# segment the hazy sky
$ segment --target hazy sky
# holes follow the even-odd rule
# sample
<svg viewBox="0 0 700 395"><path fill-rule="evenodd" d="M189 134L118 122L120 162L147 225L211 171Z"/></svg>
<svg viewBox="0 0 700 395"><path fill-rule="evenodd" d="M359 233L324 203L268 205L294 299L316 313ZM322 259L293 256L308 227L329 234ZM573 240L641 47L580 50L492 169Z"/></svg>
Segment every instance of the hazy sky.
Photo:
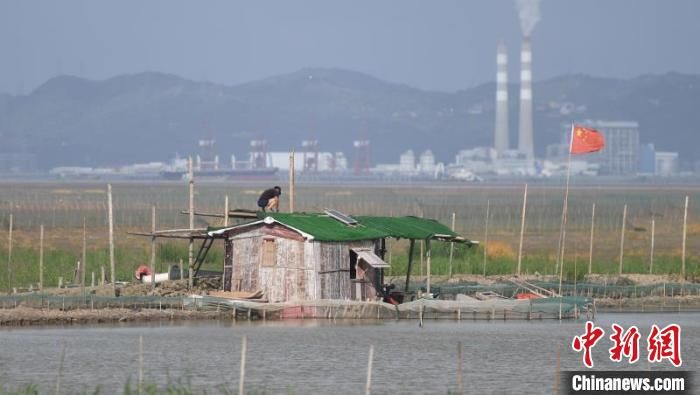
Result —
<svg viewBox="0 0 700 395"><path fill-rule="evenodd" d="M510 56L510 79L515 82L520 38L519 25L514 0L442 0L438 1L380 0L178 1L79 0L69 1L0 0L0 92L26 93L56 74L70 74L95 79L148 70L174 73L188 78L231 84L241 83L307 67L337 67L366 72L383 79L428 89L452 91L495 80L495 52L497 40L504 39ZM673 71L700 73L700 0L543 0L541 4L542 19L533 34L534 78L541 79L566 73L586 73L600 76L631 77L641 74Z"/></svg>

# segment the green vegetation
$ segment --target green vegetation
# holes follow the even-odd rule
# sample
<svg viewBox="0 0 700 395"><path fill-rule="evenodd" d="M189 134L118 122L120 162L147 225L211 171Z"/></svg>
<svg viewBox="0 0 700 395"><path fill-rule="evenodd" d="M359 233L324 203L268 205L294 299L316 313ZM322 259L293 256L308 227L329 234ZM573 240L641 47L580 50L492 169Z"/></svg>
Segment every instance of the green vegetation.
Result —
<svg viewBox="0 0 700 395"><path fill-rule="evenodd" d="M566 251L564 270L568 278L580 277L587 272L591 223L591 205L595 204L593 273L618 273L622 205L628 204L623 273L649 273L651 219L655 220L654 274L680 273L684 196L690 196L686 257L686 271L689 277L699 277L700 270L700 190L695 188L636 186L621 188L610 186L578 186L574 184L570 195ZM14 215L13 248L11 270L12 284L21 288L38 282L38 237L40 224L45 224L45 284L56 285L59 275L69 282L81 252L83 219L88 229L86 281L93 270L98 277L102 265L109 276L107 240L106 187L104 183L45 182L5 184L0 189L0 289L6 289L8 280L7 259L9 215ZM298 186L295 205L299 211L317 212L328 206L353 215L413 215L436 219L447 225L451 224L452 213L456 213L456 231L468 238L482 241L487 238L486 274L512 274L516 269L523 190L521 186L493 186L453 184L445 186L368 187L350 186ZM128 235L127 231L146 231L150 229L151 205L157 205L158 229L187 228L187 216L180 213L187 207L187 183L114 183L117 279L130 280L136 267L150 262L150 242L148 238ZM522 268L525 273L554 274L563 195L561 184L546 185L530 185L527 206ZM196 211L215 213L222 212L224 197L229 195L231 208L254 208L257 196L267 185L237 185L196 183ZM483 274L483 245L469 250L455 244L453 274ZM187 261L187 242L179 240L158 241L158 271L164 271L168 265ZM408 248L406 241L390 240L392 274L405 274ZM448 274L449 244L433 242L432 274ZM206 270L220 270L224 250L216 243L208 255ZM222 225L221 218L197 217L195 226ZM417 246L413 274L421 273ZM489 207L488 236L485 216L487 203Z"/></svg>

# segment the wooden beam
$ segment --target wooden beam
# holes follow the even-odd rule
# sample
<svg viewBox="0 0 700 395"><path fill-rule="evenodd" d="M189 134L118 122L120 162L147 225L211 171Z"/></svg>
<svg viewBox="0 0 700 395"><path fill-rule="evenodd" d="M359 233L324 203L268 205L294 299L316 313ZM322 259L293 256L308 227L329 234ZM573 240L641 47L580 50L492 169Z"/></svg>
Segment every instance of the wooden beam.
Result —
<svg viewBox="0 0 700 395"><path fill-rule="evenodd" d="M404 292L404 301L406 301L406 295L408 291L408 288L410 279L410 275L412 267L413 259L414 248L415 244L415 240L411 239L409 242L409 249L408 260L406 278Z"/></svg>

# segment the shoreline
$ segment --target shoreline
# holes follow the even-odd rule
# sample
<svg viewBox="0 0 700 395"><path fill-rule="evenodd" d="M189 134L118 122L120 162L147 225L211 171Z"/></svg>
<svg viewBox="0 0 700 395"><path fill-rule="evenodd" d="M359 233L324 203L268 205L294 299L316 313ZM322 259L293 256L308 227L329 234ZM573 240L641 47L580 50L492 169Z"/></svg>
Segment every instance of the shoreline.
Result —
<svg viewBox="0 0 700 395"><path fill-rule="evenodd" d="M15 308L5 309L0 309L0 328L7 327L29 327L63 325L104 324L110 324L124 322L184 321L201 320L213 320L222 318L223 314L219 312L167 309L163 310L151 309L105 308L91 310L87 309L58 310L33 308L20 306Z"/></svg>
<svg viewBox="0 0 700 395"><path fill-rule="evenodd" d="M219 320L223 319L248 321L252 318L232 316L231 312L217 311L202 311L185 309L131 308L109 307L90 309L50 309L19 306L14 308L0 309L0 328L16 328L50 326L62 326L96 324L111 324L127 322L134 323ZM595 299L597 313L620 313L624 314L647 313L700 313L700 297L696 296L646 297L616 299L612 298ZM381 317L376 320L396 320L396 318ZM441 321L452 320L451 318L437 318ZM272 319L278 321L285 321L283 319ZM462 321L471 321L469 318Z"/></svg>

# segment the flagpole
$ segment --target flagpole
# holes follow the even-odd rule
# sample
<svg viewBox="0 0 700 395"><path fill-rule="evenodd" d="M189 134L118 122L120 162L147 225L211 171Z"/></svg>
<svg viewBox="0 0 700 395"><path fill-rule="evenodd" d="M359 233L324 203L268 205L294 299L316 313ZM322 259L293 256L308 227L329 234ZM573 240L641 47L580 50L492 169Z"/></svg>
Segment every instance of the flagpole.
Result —
<svg viewBox="0 0 700 395"><path fill-rule="evenodd" d="M568 153L566 181L565 194L564 198L560 228L560 235L557 258L557 268L559 269L560 281L563 275L563 260L565 247L566 231L568 208L568 201L570 181L570 166L572 154L574 123L571 124L570 143Z"/></svg>

